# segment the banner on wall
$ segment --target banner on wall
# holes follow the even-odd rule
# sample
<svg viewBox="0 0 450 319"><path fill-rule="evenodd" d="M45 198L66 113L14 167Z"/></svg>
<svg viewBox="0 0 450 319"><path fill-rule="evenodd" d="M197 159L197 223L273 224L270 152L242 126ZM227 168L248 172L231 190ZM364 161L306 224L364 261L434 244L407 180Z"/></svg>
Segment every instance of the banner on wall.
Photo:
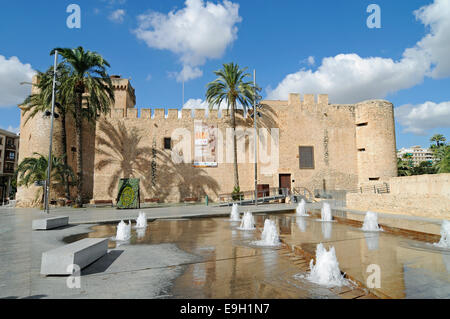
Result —
<svg viewBox="0 0 450 319"><path fill-rule="evenodd" d="M197 168L214 167L218 167L217 158L217 125L208 124L202 121L195 121L194 124L195 144L194 145L194 162L193 166Z"/></svg>

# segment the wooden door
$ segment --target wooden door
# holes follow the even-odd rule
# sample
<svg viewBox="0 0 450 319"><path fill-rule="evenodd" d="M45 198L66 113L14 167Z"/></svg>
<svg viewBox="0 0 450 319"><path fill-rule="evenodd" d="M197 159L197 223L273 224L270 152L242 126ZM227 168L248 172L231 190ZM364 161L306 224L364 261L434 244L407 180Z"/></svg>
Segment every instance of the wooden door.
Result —
<svg viewBox="0 0 450 319"><path fill-rule="evenodd" d="M291 189L291 174L280 174L279 177L279 187L282 188L286 188L289 192ZM280 191L281 193L281 190Z"/></svg>

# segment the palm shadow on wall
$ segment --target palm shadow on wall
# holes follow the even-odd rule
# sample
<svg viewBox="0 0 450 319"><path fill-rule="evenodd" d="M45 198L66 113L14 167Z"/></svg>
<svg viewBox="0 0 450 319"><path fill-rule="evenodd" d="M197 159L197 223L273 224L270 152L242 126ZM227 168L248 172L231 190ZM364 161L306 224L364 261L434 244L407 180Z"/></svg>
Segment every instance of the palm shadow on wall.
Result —
<svg viewBox="0 0 450 319"><path fill-rule="evenodd" d="M172 160L170 151L162 151L156 148L154 153L151 147L141 146L143 138L152 138L143 136L140 130L135 127L127 128L123 122L119 121L116 126L104 119L99 125L99 131L104 135L97 138L96 153L105 157L96 164L95 169L99 171L107 170L111 172L111 180L108 186L107 192L110 197L115 198L120 178L141 178L141 185L148 196L164 201L173 194L173 189L177 189L180 200L190 197L200 198L206 195L208 189L218 195L219 187L217 181L207 175L206 171L194 167L190 164L175 164ZM156 162L156 171L152 169L152 162Z"/></svg>
<svg viewBox="0 0 450 319"><path fill-rule="evenodd" d="M106 121L102 121L99 125L99 130L105 135L97 138L96 154L104 157L96 164L95 169L99 171L107 169L111 172L111 181L108 187L108 195L114 197L118 187L119 179L124 178L137 178L142 174L142 170L148 163L147 154L151 153L151 148L139 146L142 139L138 129L134 128L127 130L123 122L118 122L117 127Z"/></svg>
<svg viewBox="0 0 450 319"><path fill-rule="evenodd" d="M156 186L153 186L153 182L146 178L143 183L146 190L152 190L154 195L161 200L165 200L170 195L174 188L177 189L179 200L182 201L187 198L198 198L199 200L208 194L207 190L208 190L218 196L220 189L218 182L213 178L209 176L205 170L200 168L195 168L192 163L185 163L175 164L172 159L171 151L166 151L156 150L156 160L158 164L156 182ZM146 176L151 176L151 172L146 174Z"/></svg>

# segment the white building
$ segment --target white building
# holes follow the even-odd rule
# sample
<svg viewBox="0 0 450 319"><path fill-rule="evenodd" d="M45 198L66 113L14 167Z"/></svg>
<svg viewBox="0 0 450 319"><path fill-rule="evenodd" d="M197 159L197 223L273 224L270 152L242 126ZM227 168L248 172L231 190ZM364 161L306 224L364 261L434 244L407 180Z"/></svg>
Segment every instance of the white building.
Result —
<svg viewBox="0 0 450 319"><path fill-rule="evenodd" d="M420 147L422 146L413 146L410 148L403 148L397 151L397 157L403 159L404 154L408 154L412 156L411 160L415 166L417 166L422 162L431 162L433 163L435 159L433 153L431 149L424 149Z"/></svg>
<svg viewBox="0 0 450 319"><path fill-rule="evenodd" d="M18 163L19 137L20 136L15 133L0 129L0 206L4 203L9 196L10 190L11 180L17 167Z"/></svg>

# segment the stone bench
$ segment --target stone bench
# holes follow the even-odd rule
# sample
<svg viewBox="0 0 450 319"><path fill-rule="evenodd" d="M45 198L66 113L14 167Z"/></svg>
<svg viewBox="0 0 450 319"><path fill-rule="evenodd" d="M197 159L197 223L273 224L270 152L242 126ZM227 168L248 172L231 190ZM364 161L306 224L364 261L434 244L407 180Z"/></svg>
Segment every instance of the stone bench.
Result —
<svg viewBox="0 0 450 319"><path fill-rule="evenodd" d="M65 216L59 216L61 217L56 217L43 219L35 220L32 221L32 229L35 230L48 230L61 227L66 226L68 225L69 217Z"/></svg>
<svg viewBox="0 0 450 319"><path fill-rule="evenodd" d="M114 206L113 200L95 200L93 201L95 206Z"/></svg>
<svg viewBox="0 0 450 319"><path fill-rule="evenodd" d="M87 238L43 253L41 261L41 275L71 275L72 273L67 268L72 265L78 265L80 270L91 264L106 254L108 249L108 238Z"/></svg>
<svg viewBox="0 0 450 319"><path fill-rule="evenodd" d="M160 199L158 198L146 198L145 200L144 198L144 203L159 203Z"/></svg>

